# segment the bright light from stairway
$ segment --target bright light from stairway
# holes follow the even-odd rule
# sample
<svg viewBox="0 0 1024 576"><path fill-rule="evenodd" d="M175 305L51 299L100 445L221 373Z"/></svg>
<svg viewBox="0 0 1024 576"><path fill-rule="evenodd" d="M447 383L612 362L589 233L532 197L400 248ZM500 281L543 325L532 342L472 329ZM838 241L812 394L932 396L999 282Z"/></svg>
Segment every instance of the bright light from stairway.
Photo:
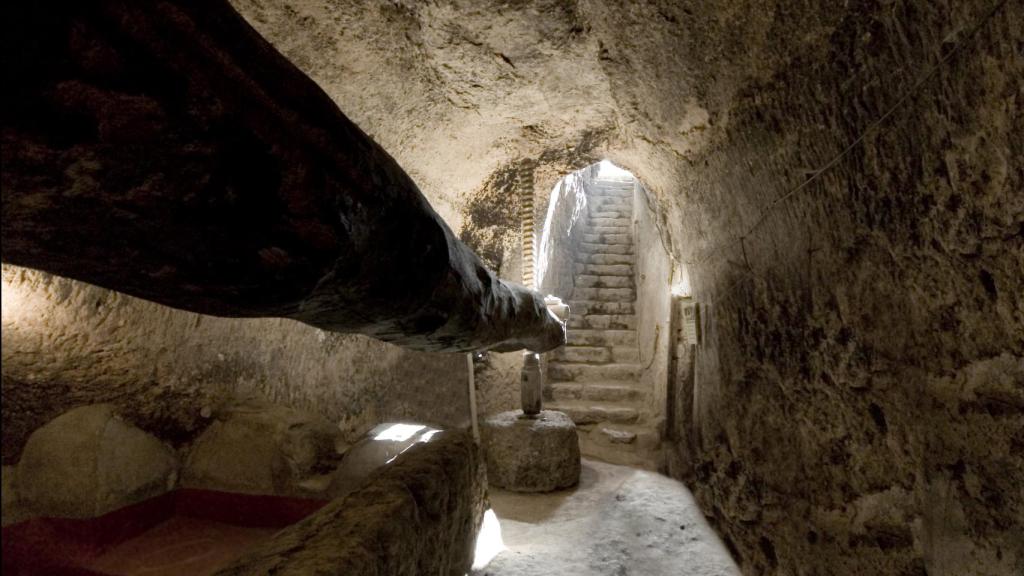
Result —
<svg viewBox="0 0 1024 576"><path fill-rule="evenodd" d="M692 293L691 285L687 267L683 264L673 265L672 277L671 294L676 297L690 297Z"/></svg>
<svg viewBox="0 0 1024 576"><path fill-rule="evenodd" d="M496 556L505 549L502 537L500 524L496 515L492 509L488 509L485 513L480 531L477 537L474 559L472 567L473 570L479 570L483 568Z"/></svg>
<svg viewBox="0 0 1024 576"><path fill-rule="evenodd" d="M373 439L380 440L402 442L410 438L419 431L427 427L422 425L400 424L394 424L378 434Z"/></svg>
<svg viewBox="0 0 1024 576"><path fill-rule="evenodd" d="M605 179L614 179L625 180L635 178L630 172L615 165L610 160L604 159L599 164L598 178Z"/></svg>

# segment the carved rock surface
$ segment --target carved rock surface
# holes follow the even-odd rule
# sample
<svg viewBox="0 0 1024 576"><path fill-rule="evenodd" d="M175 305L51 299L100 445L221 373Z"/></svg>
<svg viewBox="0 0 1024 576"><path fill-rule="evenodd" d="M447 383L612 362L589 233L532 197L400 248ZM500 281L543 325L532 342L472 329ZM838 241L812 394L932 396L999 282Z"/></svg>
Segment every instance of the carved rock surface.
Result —
<svg viewBox="0 0 1024 576"><path fill-rule="evenodd" d="M232 406L218 414L216 420L194 441L182 471L182 485L190 487L261 494L303 494L303 481L329 471L340 459L335 446L341 432L322 417L270 403L252 401Z"/></svg>
<svg viewBox="0 0 1024 576"><path fill-rule="evenodd" d="M60 416L36 431L28 440L17 469L17 495L21 506L31 515L63 517L93 517L158 495L174 487L177 477L177 463L174 453L158 439L120 419L111 405L91 405L74 409Z"/></svg>
<svg viewBox="0 0 1024 576"><path fill-rule="evenodd" d="M426 443L418 443L381 471L372 483L330 503L315 514L288 528L218 573L223 576L276 574L280 576L333 575L339 576L356 575L418 576L425 575L462 576L468 572L473 558L476 530L483 518L485 479L472 438L461 432L445 431Z"/></svg>
<svg viewBox="0 0 1024 576"><path fill-rule="evenodd" d="M576 427L572 419L562 412L543 410L534 418L524 417L521 410L504 412L487 419L481 431L482 440L486 458L489 481L492 485L514 491L527 492L544 492L571 487L579 481L580 471L580 453Z"/></svg>
<svg viewBox="0 0 1024 576"><path fill-rule="evenodd" d="M1024 361L1024 245L1022 84L1024 80L1024 4L1016 0L938 0L907 2L764 0L537 1L525 8L503 0L416 2L233 0L234 7L404 167L453 229L472 246L487 246L493 266L515 281L519 248L503 248L502 238L517 231L518 182L533 180L540 222L544 196L560 176L605 157L634 173L648 187L660 232L672 241L673 268L687 267L699 316L700 340L667 381L674 400L665 425L676 459L671 473L685 481L745 574L871 574L1016 576L1024 572L1024 495L1021 365ZM372 406L372 397L399 393L383 385L364 394L340 394L330 377L276 382L271 374L260 385L279 399L300 391L353 407ZM19 147L3 142L5 170L14 153L34 154L77 194L88 194L96 166L90 162L47 164L62 148ZM89 78L101 77L120 64L86 26L68 35ZM511 410L519 401L500 389L517 378L521 360L494 371L493 402ZM132 135L129 122L86 123L72 107L68 126L105 136ZM9 54L25 54L37 36L13 26L3 38ZM70 397L81 391L56 380L32 382L30 390ZM590 264L641 264L642 254L604 254ZM110 210L153 188L146 182L115 195ZM9 98L32 76L32 69L4 78ZM573 312L611 315L641 312L620 304ZM42 2L7 6L8 10L44 5L46 21L66 13ZM124 113L146 121L145 107L125 105ZM345 341L337 344L369 357L376 351ZM95 310L87 301L68 310L71 317ZM394 284L396 292L419 282L406 274ZM226 363L224 380L247 376ZM24 401L21 414L36 414L36 404ZM382 410L375 422L405 415ZM270 249L267 264L285 261ZM132 97L136 86L113 90ZM4 201L4 227L13 212ZM288 331L267 323L268 334ZM46 230L59 241L64 229Z"/></svg>

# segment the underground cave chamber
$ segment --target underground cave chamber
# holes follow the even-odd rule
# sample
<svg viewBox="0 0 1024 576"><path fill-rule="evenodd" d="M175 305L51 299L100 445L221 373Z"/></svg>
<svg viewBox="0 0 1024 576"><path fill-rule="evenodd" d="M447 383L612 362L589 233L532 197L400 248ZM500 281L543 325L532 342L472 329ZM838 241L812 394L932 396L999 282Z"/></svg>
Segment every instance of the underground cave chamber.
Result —
<svg viewBox="0 0 1024 576"><path fill-rule="evenodd" d="M724 0L709 2L175 2L131 4L99 0L72 5L24 4L5 6L4 75L2 189L3 572L31 574L176 574L518 574L1015 575L1024 573L1024 244L1023 7L1012 0L856 3ZM529 422L557 432L574 468L549 492L516 491L517 481L543 486L557 445L493 444L496 416L523 410L524 375L554 419ZM524 350L538 352L537 375L525 370Z"/></svg>

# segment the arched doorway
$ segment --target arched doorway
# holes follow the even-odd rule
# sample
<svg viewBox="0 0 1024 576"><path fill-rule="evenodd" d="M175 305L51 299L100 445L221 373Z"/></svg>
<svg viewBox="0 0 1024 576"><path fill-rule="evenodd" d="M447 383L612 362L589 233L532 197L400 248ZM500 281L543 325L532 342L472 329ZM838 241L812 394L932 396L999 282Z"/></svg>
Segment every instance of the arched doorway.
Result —
<svg viewBox="0 0 1024 576"><path fill-rule="evenodd" d="M666 404L672 264L656 226L645 188L631 173L606 160L565 176L553 188L537 252L537 285L542 292L556 295L570 304L569 339L566 347L547 355L546 407L568 413L578 425L582 453L589 457L652 469L660 467L660 446Z"/></svg>

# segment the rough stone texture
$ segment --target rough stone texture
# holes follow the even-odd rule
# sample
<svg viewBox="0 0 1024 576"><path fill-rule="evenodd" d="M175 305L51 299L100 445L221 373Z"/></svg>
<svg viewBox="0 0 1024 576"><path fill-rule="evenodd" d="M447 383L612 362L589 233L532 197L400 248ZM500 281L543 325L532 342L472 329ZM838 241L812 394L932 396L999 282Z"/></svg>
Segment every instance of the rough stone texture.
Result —
<svg viewBox="0 0 1024 576"><path fill-rule="evenodd" d="M650 190L677 262L688 263L696 300L705 312L694 386L675 378L676 400L689 407L674 424L678 475L686 479L747 574L1020 574L1024 429L1018 367L1024 358L1021 223L1021 106L1023 9L1019 1L852 2L776 0L649 1L559 0L389 3L239 0L234 4L254 26L323 87L340 108L397 159L462 238L473 236L462 211L498 172L550 153L583 152L565 162L579 169L604 155L635 174ZM315 376L300 386L293 377L261 384L278 396L338 398L324 405L370 405L359 394L334 396L335 379ZM545 194L563 173L538 165L532 181ZM501 276L514 279L517 254L504 254ZM352 344L356 357L379 350ZM303 364L287 354L273 365ZM417 391L425 403L443 396ZM52 382L35 390L65 390ZM380 385L384 395L401 389Z"/></svg>
<svg viewBox="0 0 1024 576"><path fill-rule="evenodd" d="M313 515L275 535L272 539L221 571L219 575L259 575L271 573L281 575L360 575L419 576L424 574L458 576L468 573L473 557L476 531L483 517L485 480L477 449L470 438L463 433L447 431L435 436L431 442L419 443L383 469L371 484L329 504Z"/></svg>
<svg viewBox="0 0 1024 576"><path fill-rule="evenodd" d="M93 517L160 494L173 488L177 479L178 465L173 451L159 440L122 420L111 405L91 405L74 409L58 417L33 433L27 443L17 470L19 504L31 515L63 517Z"/></svg>
<svg viewBox="0 0 1024 576"><path fill-rule="evenodd" d="M338 428L319 416L264 402L250 401L231 405L219 411L214 420L195 441L189 450L182 469L181 482L183 486L223 491L260 494L301 495L310 490L308 481L333 469L341 459L338 443L342 438Z"/></svg>
<svg viewBox="0 0 1024 576"><path fill-rule="evenodd" d="M740 572L721 541L708 524L692 495L682 483L651 472L584 459L579 487L570 490L541 494L523 494L497 490L490 493L491 504L501 523L503 541L507 547L484 569L474 573L479 576L539 576L543 575L602 576L616 575L659 576L739 576Z"/></svg>
<svg viewBox="0 0 1024 576"><path fill-rule="evenodd" d="M575 423L563 413L544 409L535 418L524 417L521 411L509 411L492 416L486 420L481 430L482 443L486 458L489 484L518 492L544 492L570 487L578 483L580 472L580 451Z"/></svg>
<svg viewBox="0 0 1024 576"><path fill-rule="evenodd" d="M288 317L331 331L361 333L418 350L467 352L482 349L546 351L564 343L564 326L548 312L539 293L500 280L442 221L410 178L386 152L338 110L327 95L256 32L225 1L139 5L110 0L56 10L40 5L11 6L7 17L20 24L4 36L4 74L12 85L3 116L3 261L74 278L181 309L229 317Z"/></svg>
<svg viewBox="0 0 1024 576"><path fill-rule="evenodd" d="M521 408L521 401L519 385L520 374L523 363L523 353L512 352L498 354L490 353L481 361L474 363L475 369L474 381L477 392L478 418L478 425L482 426L488 416L510 410Z"/></svg>
<svg viewBox="0 0 1024 576"><path fill-rule="evenodd" d="M682 464L675 471L687 480L745 570L751 573L1011 575L1024 572L1024 325L1024 151L1022 105L1024 6L1019 2L932 2L877 5L785 12L747 6L745 35L784 29L804 31L772 47L740 42L772 74L749 80L726 111L709 105L712 135L680 176L678 206L690 206L675 223L677 248L687 256L706 337L698 349L691 412L683 414L677 430ZM915 80L962 45L924 85ZM871 125L899 103L876 129ZM816 178L782 201L811 175ZM695 26L713 35L723 28ZM772 43L786 34L768 33Z"/></svg>
<svg viewBox="0 0 1024 576"><path fill-rule="evenodd" d="M1019 380L999 379L995 365L1012 375L1024 356L1021 245L1021 139L1020 100L1024 19L1019 1L861 3L719 0L711 2L577 2L402 4L384 10L355 3L235 3L250 20L318 83L430 190L451 189L469 195L499 168L548 149L572 148L585 128L603 133L595 150L636 174L653 195L676 260L688 264L696 299L707 312L698 378L688 401L696 408L674 424L680 475L690 480L703 507L749 573L954 573L962 567L938 559L939 550L969 550L970 572L1019 574L1021 549L1022 425ZM959 52L920 87L916 81L955 48ZM542 191L561 175L534 177ZM827 164L828 170L776 204ZM953 510L951 518L938 518L930 510ZM746 235L773 203L765 223ZM843 160L828 164L854 141ZM972 34L994 5L1000 7Z"/></svg>
<svg viewBox="0 0 1024 576"><path fill-rule="evenodd" d="M346 442L355 442L364 432L381 421L409 419L439 426L460 427L469 424L465 357L461 354L431 354L411 351L366 337L326 332L286 319L225 319L176 310L79 282L6 265L3 269L2 350L3 462L14 463L31 431L65 411L82 404L110 402L142 429L180 446L195 436L211 422L208 416L236 397L255 396L318 414L340 425Z"/></svg>

